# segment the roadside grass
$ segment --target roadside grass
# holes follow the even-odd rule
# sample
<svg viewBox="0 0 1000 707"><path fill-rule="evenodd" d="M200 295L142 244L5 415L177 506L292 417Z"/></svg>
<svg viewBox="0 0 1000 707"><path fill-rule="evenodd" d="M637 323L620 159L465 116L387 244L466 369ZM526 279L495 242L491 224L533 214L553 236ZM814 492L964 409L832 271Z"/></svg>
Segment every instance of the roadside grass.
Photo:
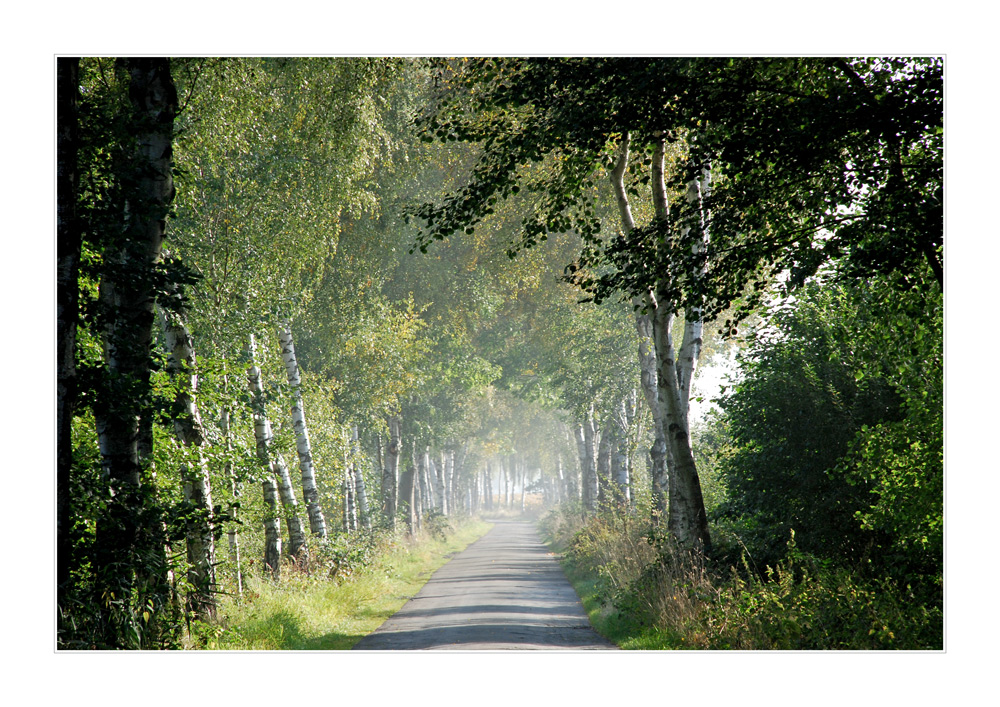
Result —
<svg viewBox="0 0 1000 707"><path fill-rule="evenodd" d="M653 535L653 542L642 542L650 533L639 524L605 513L583 521L573 510L552 512L540 525L551 550L560 556L563 570L576 591L595 630L625 650L683 650L941 650L943 646L943 620L941 608L917 601L909 586L889 577L867 577L850 567L839 567L799 551L791 534L786 557L762 576L745 566L743 572L717 566L710 568Z"/></svg>
<svg viewBox="0 0 1000 707"><path fill-rule="evenodd" d="M433 573L454 555L482 536L492 527L490 523L477 519L464 522L451 533L419 536L415 541L398 541L369 565L346 578L333 582L323 572L308 574L286 566L281 581L275 582L259 577L247 577L243 598L227 597L221 604L217 622L194 626L188 648L214 650L346 650L377 628L421 588Z"/></svg>

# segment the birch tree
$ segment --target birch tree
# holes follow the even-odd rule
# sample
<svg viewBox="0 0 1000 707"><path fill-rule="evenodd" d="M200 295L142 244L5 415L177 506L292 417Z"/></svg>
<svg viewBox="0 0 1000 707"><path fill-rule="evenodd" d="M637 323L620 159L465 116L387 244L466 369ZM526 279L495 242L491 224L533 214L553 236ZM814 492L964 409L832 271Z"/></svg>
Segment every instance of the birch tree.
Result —
<svg viewBox="0 0 1000 707"><path fill-rule="evenodd" d="M198 618L207 619L215 616L215 553L213 507L209 474L203 449L205 438L197 401L198 378L193 340L180 313L165 311L161 306L159 313L168 355L166 370L177 383L173 421L174 434L189 454L181 462L181 475L185 500L191 509L187 524L186 538L187 554L190 565L188 577L194 590L189 599L189 605Z"/></svg>
<svg viewBox="0 0 1000 707"><path fill-rule="evenodd" d="M291 412L296 439L296 448L299 460L303 493L310 525L311 532L322 540L326 539L327 535L325 520L320 506L314 471L312 454L301 389L301 379L291 329L286 321L279 328L279 337L282 358L294 397L294 403Z"/></svg>
<svg viewBox="0 0 1000 707"><path fill-rule="evenodd" d="M230 423L231 416L228 405L224 404L219 416L219 426L225 448L226 460L224 464L224 470L225 476L229 483L232 500L229 505L229 513L231 520L228 532L228 543L230 559L234 565L237 594L242 596L243 588L242 566L240 549L238 513L240 497L242 493L241 485L238 481L234 472L232 460L232 454L233 450ZM224 397L228 402L228 374L223 373L223 385ZM278 553L280 558L280 549Z"/></svg>
<svg viewBox="0 0 1000 707"><path fill-rule="evenodd" d="M366 486L362 469L360 465L361 453L359 441L358 429L355 424L351 430L351 443L352 465L354 469L355 488L357 495L358 511L361 523L369 532L372 528L371 517Z"/></svg>
<svg viewBox="0 0 1000 707"><path fill-rule="evenodd" d="M383 519L392 530L395 526L398 503L397 499L400 487L399 476L399 462L401 451L401 422L398 415L394 415L389 418L389 438L385 456L385 464L383 473L382 492L383 503L382 508Z"/></svg>
<svg viewBox="0 0 1000 707"><path fill-rule="evenodd" d="M268 473L263 482L265 502L270 509L269 516L265 521L265 530L267 534L267 547L265 555L265 563L277 576L280 571L280 564L272 564L275 550L280 551L280 540L276 534L278 528L276 498L280 498L284 513L289 536L289 555L296 559L305 546L305 537L288 469L280 452L273 449L273 432L267 415L260 370L256 363L256 343L251 334L249 347L250 365L247 371L249 388L253 400L254 416L254 427L258 458Z"/></svg>

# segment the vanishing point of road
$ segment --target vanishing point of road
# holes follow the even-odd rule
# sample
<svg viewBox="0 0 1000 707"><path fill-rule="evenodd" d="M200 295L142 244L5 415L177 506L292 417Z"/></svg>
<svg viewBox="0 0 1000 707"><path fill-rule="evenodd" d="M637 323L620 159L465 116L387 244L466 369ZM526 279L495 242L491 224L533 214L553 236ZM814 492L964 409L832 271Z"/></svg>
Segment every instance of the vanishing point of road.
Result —
<svg viewBox="0 0 1000 707"><path fill-rule="evenodd" d="M528 650L541 649L572 650L613 649L617 647L592 630L580 601L556 560L541 542L532 523L499 519L489 532L439 569L419 592L381 626L354 646L354 650L414 650L418 649L485 650Z"/></svg>

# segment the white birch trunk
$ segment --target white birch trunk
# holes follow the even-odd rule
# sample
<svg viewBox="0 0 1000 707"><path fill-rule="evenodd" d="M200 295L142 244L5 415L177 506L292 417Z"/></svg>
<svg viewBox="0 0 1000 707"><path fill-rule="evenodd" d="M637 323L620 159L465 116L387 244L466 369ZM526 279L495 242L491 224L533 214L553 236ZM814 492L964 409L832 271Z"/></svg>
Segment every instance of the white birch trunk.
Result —
<svg viewBox="0 0 1000 707"><path fill-rule="evenodd" d="M566 480L564 475L562 455L557 453L557 472L558 482L556 498L556 502L560 503L569 497L569 491L566 485Z"/></svg>
<svg viewBox="0 0 1000 707"><path fill-rule="evenodd" d="M359 443L358 429L356 425L352 427L352 462L355 473L355 486L357 497L358 510L361 524L365 529L370 531L372 528L367 492L362 469L360 464L361 454Z"/></svg>
<svg viewBox="0 0 1000 707"><path fill-rule="evenodd" d="M383 516L390 529L395 528L397 505L398 507L397 496L399 492L399 462L401 450L401 421L398 416L394 415L389 418L390 437L385 457L385 465L383 475L383 504L382 508Z"/></svg>
<svg viewBox="0 0 1000 707"><path fill-rule="evenodd" d="M265 568L270 570L272 577L276 580L280 577L282 545L278 507L278 495L276 483L270 474L262 483L264 501L266 506L266 512L264 521L265 535L265 551L264 560Z"/></svg>
<svg viewBox="0 0 1000 707"><path fill-rule="evenodd" d="M344 465L343 481L344 507L344 524L345 532L352 532L358 529L356 502L356 492L354 470L349 436L345 428L344 433L345 444L343 457Z"/></svg>
<svg viewBox="0 0 1000 707"><path fill-rule="evenodd" d="M169 375L180 383L178 397L180 412L173 417L173 433L190 454L180 465L185 501L195 508L194 520L188 523L186 537L187 554L190 565L188 577L195 590L188 603L196 615L203 619L215 617L215 551L213 525L213 507L208 469L203 451L204 434L196 397L198 382L195 353L192 339L180 315L157 309L164 334L168 356L166 369Z"/></svg>
<svg viewBox="0 0 1000 707"><path fill-rule="evenodd" d="M259 462L267 471L262 483L263 498L266 507L264 520L265 538L264 567L269 570L276 581L280 576L281 565L280 560L282 548L278 507L278 495L277 486L274 480L275 468L270 456L270 428L263 405L260 377L260 370L255 364L255 342L251 334L249 344L250 366L247 371L249 389L253 402L253 418L257 457Z"/></svg>
<svg viewBox="0 0 1000 707"><path fill-rule="evenodd" d="M669 494L670 506L668 528L682 547L708 552L711 546L704 504L690 440L688 421L688 393L690 380L701 346L701 312L694 308L687 313L683 348L688 358L677 365L671 332L676 306L662 295L658 298L653 324L656 351L658 396L662 413L671 468ZM664 165L665 139L662 134L655 134L651 186L655 218L665 223L669 217L663 169ZM707 186L707 175L703 173L700 179L689 185L686 197L689 208L699 208L703 181ZM702 219L701 240L692 246L697 255L705 245L706 233ZM690 237L689 226L681 236ZM702 273L691 273L696 278Z"/></svg>
<svg viewBox="0 0 1000 707"><path fill-rule="evenodd" d="M629 505L630 501L629 476L627 445L628 422L625 401L621 400L617 414L612 416L607 428L611 441L609 445L610 451L611 482L614 490L613 503Z"/></svg>
<svg viewBox="0 0 1000 707"><path fill-rule="evenodd" d="M288 324L284 322L279 328L279 339L281 347L281 354L286 370L287 377L295 398L291 413L296 439L296 446L299 463L304 502L306 506L311 532L322 540L326 540L327 532L325 521L319 501L319 495L315 479L315 474L301 388L301 379L296 357L292 333Z"/></svg>
<svg viewBox="0 0 1000 707"><path fill-rule="evenodd" d="M232 500L229 505L230 525L228 532L229 555L234 566L237 595L241 597L243 592L241 554L240 550L238 513L241 490L233 472L232 457L232 442L230 432L230 414L228 408L223 408L220 415L219 427L225 443L226 459L224 466L225 475L230 485ZM223 376L224 397L228 400L228 376Z"/></svg>
<svg viewBox="0 0 1000 707"><path fill-rule="evenodd" d="M444 462L446 491L445 496L447 500L447 512L452 512L455 506L456 490L456 481L455 477L456 463L456 451L452 448L445 452Z"/></svg>
<svg viewBox="0 0 1000 707"><path fill-rule="evenodd" d="M632 303L635 313L635 323L640 342L639 349L640 380L645 400L652 414L654 441L649 451L653 505L652 511L654 523L666 516L669 479L667 460L667 446L661 406L658 399L656 354L653 350L653 335L652 312L656 305L649 292L643 298L634 297ZM610 176L613 189L615 193L623 229L628 234L635 226L623 180L629 157L630 135L625 133L622 139L618 158ZM654 158L654 170L659 169L662 179L662 150L658 167ZM666 198L660 203L661 215L666 216Z"/></svg>
<svg viewBox="0 0 1000 707"><path fill-rule="evenodd" d="M611 462L614 433L612 429L613 421L607 420L602 431L595 424L595 430L600 432L597 450L598 505L602 507L606 504L613 502L609 494L612 475Z"/></svg>
<svg viewBox="0 0 1000 707"><path fill-rule="evenodd" d="M527 476L527 464L522 459L521 466L521 494L520 498L521 512L525 512Z"/></svg>
<svg viewBox="0 0 1000 707"><path fill-rule="evenodd" d="M491 472L491 464L487 460L484 471L485 476L484 481L484 485L486 508L489 512L493 510L493 496L492 492L493 482Z"/></svg>
<svg viewBox="0 0 1000 707"><path fill-rule="evenodd" d="M585 465L582 471L583 495L584 507L587 512L596 512L599 493L599 489L596 462L596 456L597 432L594 417L593 405L591 404L583 425L583 433L585 453Z"/></svg>
<svg viewBox="0 0 1000 707"><path fill-rule="evenodd" d="M398 501L398 507L404 516L407 528L407 532L412 536L416 529L414 490L414 477L415 471L411 456L411 462L408 464L404 463L403 468L399 476Z"/></svg>
<svg viewBox="0 0 1000 707"><path fill-rule="evenodd" d="M432 480L435 498L435 509L443 514L446 514L446 503L445 494L444 471L443 464L437 463L429 454L428 458L429 470L429 474Z"/></svg>
<svg viewBox="0 0 1000 707"><path fill-rule="evenodd" d="M434 491L434 486L432 481L433 473L431 466L429 451L429 447L425 446L421 455L420 466L420 479L422 491L421 501L423 511L428 511L433 510L436 506Z"/></svg>
<svg viewBox="0 0 1000 707"><path fill-rule="evenodd" d="M305 544L305 537L301 520L298 515L297 505L287 466L281 454L276 452L272 454L273 434L264 403L260 369L255 365L256 347L253 335L250 336L250 367L248 371L248 379L251 393L255 401L254 424L259 457L273 475L277 477L277 489L284 511L289 537L289 554L297 559Z"/></svg>

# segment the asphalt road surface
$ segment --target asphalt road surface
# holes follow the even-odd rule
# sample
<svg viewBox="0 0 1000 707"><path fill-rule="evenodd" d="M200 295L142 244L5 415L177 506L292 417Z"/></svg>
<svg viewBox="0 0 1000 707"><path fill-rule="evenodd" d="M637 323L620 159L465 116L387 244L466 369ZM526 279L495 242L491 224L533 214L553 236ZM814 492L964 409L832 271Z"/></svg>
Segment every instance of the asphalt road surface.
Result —
<svg viewBox="0 0 1000 707"><path fill-rule="evenodd" d="M419 592L377 630L356 644L353 650L414 650L418 649L485 650L527 650L542 649L571 650L616 649L614 645L593 631L577 596L555 559L541 542L532 522L498 520L489 532L439 569Z"/></svg>

